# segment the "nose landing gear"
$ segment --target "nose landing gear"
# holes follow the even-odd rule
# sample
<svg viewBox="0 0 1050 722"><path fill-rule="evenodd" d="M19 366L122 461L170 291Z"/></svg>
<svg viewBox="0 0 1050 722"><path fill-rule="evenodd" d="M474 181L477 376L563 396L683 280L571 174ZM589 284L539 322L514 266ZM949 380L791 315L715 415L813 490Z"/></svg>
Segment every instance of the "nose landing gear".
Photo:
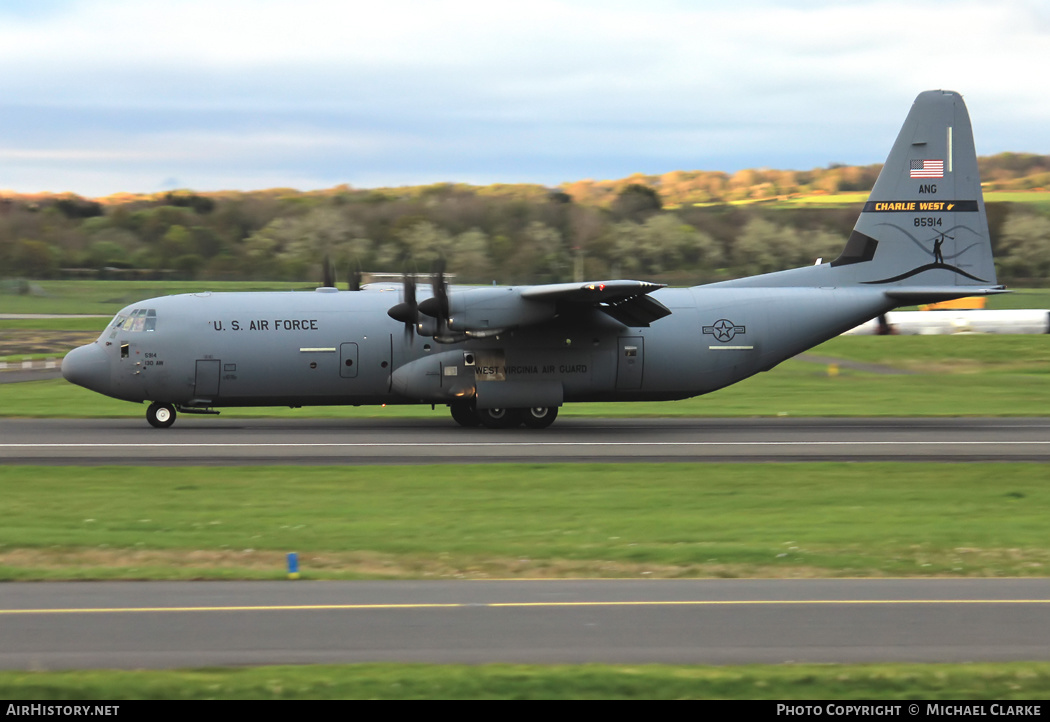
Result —
<svg viewBox="0 0 1050 722"><path fill-rule="evenodd" d="M147 420L150 425L156 428L168 428L174 423L177 415L174 406L170 404L154 402L147 408L146 415Z"/></svg>

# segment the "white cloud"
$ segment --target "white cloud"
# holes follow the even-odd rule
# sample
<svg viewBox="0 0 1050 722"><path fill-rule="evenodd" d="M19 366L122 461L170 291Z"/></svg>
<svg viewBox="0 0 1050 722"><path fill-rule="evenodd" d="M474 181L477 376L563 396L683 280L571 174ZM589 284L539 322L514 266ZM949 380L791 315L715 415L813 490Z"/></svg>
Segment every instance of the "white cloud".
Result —
<svg viewBox="0 0 1050 722"><path fill-rule="evenodd" d="M226 162L239 187L257 187L251 168L285 169L290 177L330 178L333 171L318 172L325 158L371 164L373 174L459 172L489 159L492 179L513 180L522 160L547 160L550 182L595 174L585 164L601 159L602 167L657 171L652 165L687 160L748 164L768 153L765 163L879 162L916 92L932 87L952 88L966 94L979 134L1013 144L988 150L1050 151L1043 128L1050 120L1050 82L1042 71L1050 60L1050 13L1035 1L1011 0L996 3L919 1L706 3L545 0L505 3L470 0L391 1L380 3L291 0L187 0L162 4L123 0L82 0L43 14L0 14L0 145L26 162L68 152L80 163L144 163L159 152L186 162ZM472 154L478 162L450 166L449 159Z"/></svg>
<svg viewBox="0 0 1050 722"><path fill-rule="evenodd" d="M162 98L235 106L247 100L281 102L279 95L328 107L351 107L359 98L339 96L342 88L381 92L368 78L394 83L391 91L465 88L474 99L547 100L585 96L608 102L616 96L652 97L676 91L710 93L716 98L845 84L915 92L942 78L960 85L1018 88L1025 83L1024 73L1002 72L1047 59L1050 36L1029 3L872 2L812 7L812 3L747 3L730 9L721 4L647 5L539 0L526 3L494 3L465 0L369 3L237 0L148 3L126 0L76 3L71 12L36 21L15 19L0 26L0 62L18 72L6 73L0 83L40 98L54 98L53 88L37 79L59 84L60 94L99 102Z"/></svg>

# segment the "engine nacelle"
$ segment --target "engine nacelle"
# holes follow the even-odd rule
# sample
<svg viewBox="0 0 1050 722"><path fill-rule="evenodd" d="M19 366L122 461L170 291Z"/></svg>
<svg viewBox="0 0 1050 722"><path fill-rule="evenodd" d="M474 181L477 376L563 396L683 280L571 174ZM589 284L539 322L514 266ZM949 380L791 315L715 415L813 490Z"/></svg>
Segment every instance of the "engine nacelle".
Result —
<svg viewBox="0 0 1050 722"><path fill-rule="evenodd" d="M446 403L461 399L470 399L475 395L476 385L472 351L452 350L421 358L404 365L395 370L392 375L392 387L397 393L410 399L431 403Z"/></svg>
<svg viewBox="0 0 1050 722"><path fill-rule="evenodd" d="M392 375L393 390L409 399L430 403L451 403L456 401L474 399L478 409L501 408L557 407L563 404L564 394L562 382L553 380L513 381L501 380L477 381L476 367L484 362L484 351L451 350L415 360L396 369Z"/></svg>
<svg viewBox="0 0 1050 722"><path fill-rule="evenodd" d="M553 301L523 299L516 288L480 287L456 291L450 295L447 325L450 331L468 333L475 336L510 328L538 323L554 318L557 312L556 305ZM419 304L419 311L431 316L440 315L439 302L432 297Z"/></svg>

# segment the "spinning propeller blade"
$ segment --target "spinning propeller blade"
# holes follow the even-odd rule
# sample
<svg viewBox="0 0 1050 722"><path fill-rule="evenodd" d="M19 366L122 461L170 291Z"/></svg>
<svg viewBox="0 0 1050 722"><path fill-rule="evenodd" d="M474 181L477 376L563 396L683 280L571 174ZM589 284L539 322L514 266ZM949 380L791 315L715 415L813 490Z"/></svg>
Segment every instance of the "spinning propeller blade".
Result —
<svg viewBox="0 0 1050 722"><path fill-rule="evenodd" d="M322 268L323 278L323 286L329 288L335 287L335 281L330 260L328 255L326 255L323 260Z"/></svg>
<svg viewBox="0 0 1050 722"><path fill-rule="evenodd" d="M405 328L405 336L407 343L411 341L418 318L418 306L416 298L416 284L414 275L405 270L403 277L403 301L388 310L388 315L392 318L403 323Z"/></svg>
<svg viewBox="0 0 1050 722"><path fill-rule="evenodd" d="M361 286L362 274L359 260L355 260L350 269L348 284L348 291L361 291Z"/></svg>

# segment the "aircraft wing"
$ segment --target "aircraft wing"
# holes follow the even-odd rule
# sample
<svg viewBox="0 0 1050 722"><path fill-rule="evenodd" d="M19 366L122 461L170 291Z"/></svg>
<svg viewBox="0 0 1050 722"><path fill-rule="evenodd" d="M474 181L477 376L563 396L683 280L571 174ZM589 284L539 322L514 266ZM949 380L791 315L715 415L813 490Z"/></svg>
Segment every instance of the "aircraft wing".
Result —
<svg viewBox="0 0 1050 722"><path fill-rule="evenodd" d="M649 296L650 292L663 288L662 284L637 281L614 280L578 283L568 283L515 287L489 287L455 288L418 303L418 312L437 321L433 332L426 322L416 324L415 331L424 335L432 335L439 341L461 340L470 337L478 338L495 335L509 329L546 323L564 314L578 313L590 309L601 311L626 326L644 327L672 313L667 307ZM397 320L406 319L405 304L400 304L389 312Z"/></svg>
<svg viewBox="0 0 1050 722"><path fill-rule="evenodd" d="M650 297L650 293L666 286L662 284L630 280L610 280L593 282L552 284L529 287L521 291L521 297L526 299L553 302L565 306L594 307L628 326L649 326L652 322L671 314L670 310L660 302Z"/></svg>

